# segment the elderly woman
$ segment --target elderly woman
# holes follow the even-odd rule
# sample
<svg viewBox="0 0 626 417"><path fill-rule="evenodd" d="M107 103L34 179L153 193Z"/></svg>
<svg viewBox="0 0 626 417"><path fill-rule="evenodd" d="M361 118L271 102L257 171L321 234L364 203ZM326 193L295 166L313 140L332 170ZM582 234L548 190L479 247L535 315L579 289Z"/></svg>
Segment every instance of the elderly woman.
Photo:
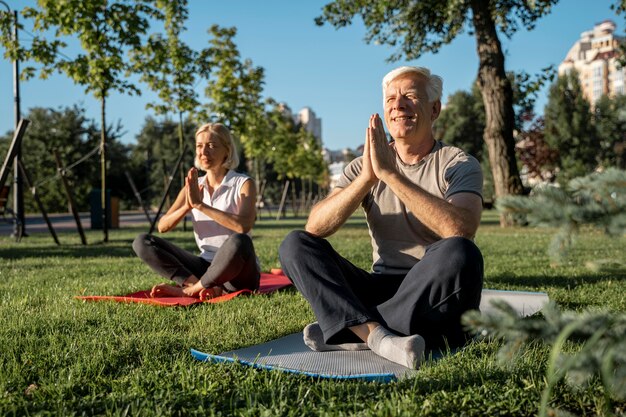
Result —
<svg viewBox="0 0 626 417"><path fill-rule="evenodd" d="M260 269L249 233L255 221L256 188L251 178L233 170L239 162L233 139L228 129L223 124L214 123L201 126L195 134L196 142L195 166L207 173L199 178L197 168L191 168L188 172L185 183L172 206L160 219L158 225L159 232L164 233L172 229L191 211L195 238L200 251L199 257L190 253L161 238L148 234L141 234L133 241L133 248L137 255L158 274L175 282L176 286L167 283L155 285L151 292L151 296L183 296L212 298L226 293L244 289L257 290L259 285Z"/></svg>

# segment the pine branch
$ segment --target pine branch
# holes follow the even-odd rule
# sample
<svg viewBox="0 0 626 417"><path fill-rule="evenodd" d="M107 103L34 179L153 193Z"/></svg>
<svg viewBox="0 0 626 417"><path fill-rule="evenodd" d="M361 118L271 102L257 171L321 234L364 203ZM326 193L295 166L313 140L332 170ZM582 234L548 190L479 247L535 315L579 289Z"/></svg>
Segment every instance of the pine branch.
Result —
<svg viewBox="0 0 626 417"><path fill-rule="evenodd" d="M517 196L507 196L498 200L496 206L501 212L518 216L524 216L529 225L556 227L558 230L551 242L548 252L554 263L559 264L563 262L572 246L575 237L582 226L588 225L602 229L608 235L618 237L626 234L626 171L610 168L603 172L572 179L564 189L553 186L538 187L530 197Z"/></svg>
<svg viewBox="0 0 626 417"><path fill-rule="evenodd" d="M561 312L553 302L542 309L543 314L521 319L512 307L503 301L492 303L496 309L495 313L483 315L477 311L467 312L462 319L466 327L484 337L503 339L504 343L498 354L501 363L511 364L525 346L535 343L541 343L551 346L546 378L547 384L542 394L542 400L539 415L546 416L550 396L556 383L564 379L569 386L577 388L586 386L592 378L599 377L605 390L608 408L612 400L626 401L626 314L601 311L571 312ZM567 343L568 352L563 351ZM576 349L570 349L571 342Z"/></svg>

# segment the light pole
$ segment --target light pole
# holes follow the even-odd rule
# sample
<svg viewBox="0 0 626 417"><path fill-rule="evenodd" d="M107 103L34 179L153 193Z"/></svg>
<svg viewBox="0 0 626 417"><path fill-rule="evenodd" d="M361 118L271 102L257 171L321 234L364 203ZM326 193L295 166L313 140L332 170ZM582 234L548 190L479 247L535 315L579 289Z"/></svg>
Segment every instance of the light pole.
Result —
<svg viewBox="0 0 626 417"><path fill-rule="evenodd" d="M16 218L13 234L18 240L22 237L26 235L25 225L24 206L23 181L21 173L19 169L19 162L21 159L21 143L18 148L16 156L14 160L14 179L13 208ZM16 130L21 117L20 102L19 77L19 59L16 57L13 61L13 82L14 104L15 128ZM17 11L12 11L8 4L2 0L0 0L0 4L6 7L8 13L13 12L14 25L13 32L14 41L17 46L18 42L18 15Z"/></svg>

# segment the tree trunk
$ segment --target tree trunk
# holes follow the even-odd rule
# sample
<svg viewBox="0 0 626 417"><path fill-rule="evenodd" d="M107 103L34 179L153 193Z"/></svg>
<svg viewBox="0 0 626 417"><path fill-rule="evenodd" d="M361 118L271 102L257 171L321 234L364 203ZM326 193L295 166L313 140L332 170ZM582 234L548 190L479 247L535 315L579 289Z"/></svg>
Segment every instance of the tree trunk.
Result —
<svg viewBox="0 0 626 417"><path fill-rule="evenodd" d="M517 166L513 133L514 127L513 95L511 85L506 75L504 64L504 59L494 20L490 12L490 0L472 0L473 21L479 59L478 83L483 98L486 115L486 124L483 137L487 145L495 189L495 199L507 195L519 195L523 193L523 188ZM509 223L505 218L501 216L500 225L504 226Z"/></svg>
<svg viewBox="0 0 626 417"><path fill-rule="evenodd" d="M101 101L101 142L100 146L101 160L101 204L102 216L103 238L104 242L108 242L108 216L106 208L106 142L106 120L105 116L106 96L106 92L103 91Z"/></svg>

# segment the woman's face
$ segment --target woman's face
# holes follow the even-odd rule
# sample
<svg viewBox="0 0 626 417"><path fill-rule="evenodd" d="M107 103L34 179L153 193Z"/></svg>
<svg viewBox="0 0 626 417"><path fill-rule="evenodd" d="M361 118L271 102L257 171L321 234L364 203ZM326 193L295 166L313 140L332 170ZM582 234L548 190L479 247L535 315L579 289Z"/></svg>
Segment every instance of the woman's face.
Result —
<svg viewBox="0 0 626 417"><path fill-rule="evenodd" d="M227 147L223 145L221 141L214 135L212 135L208 132L202 132L196 138L196 159L197 165L205 171L219 169L225 161L228 155Z"/></svg>

